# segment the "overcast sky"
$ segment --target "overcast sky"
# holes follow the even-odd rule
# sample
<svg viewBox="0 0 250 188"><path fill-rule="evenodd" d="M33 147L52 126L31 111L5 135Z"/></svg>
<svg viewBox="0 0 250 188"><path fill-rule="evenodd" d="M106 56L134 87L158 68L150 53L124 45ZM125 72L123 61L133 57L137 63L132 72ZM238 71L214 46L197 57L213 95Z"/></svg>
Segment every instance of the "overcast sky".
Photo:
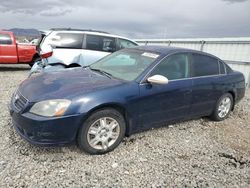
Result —
<svg viewBox="0 0 250 188"><path fill-rule="evenodd" d="M108 32L125 36L131 38L171 38L176 37L180 38L193 37L225 37L250 36L250 0L150 0L96 0L76 0L72 1L68 0L0 0L0 29L8 29L16 27L23 28L27 28L46 29L54 27L66 27L103 30Z"/></svg>

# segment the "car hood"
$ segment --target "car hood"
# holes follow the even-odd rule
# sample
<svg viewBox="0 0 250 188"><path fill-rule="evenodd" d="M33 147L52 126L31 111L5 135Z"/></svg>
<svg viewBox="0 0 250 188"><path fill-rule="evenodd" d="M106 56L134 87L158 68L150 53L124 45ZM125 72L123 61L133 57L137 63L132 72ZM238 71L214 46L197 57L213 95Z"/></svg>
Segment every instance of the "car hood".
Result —
<svg viewBox="0 0 250 188"><path fill-rule="evenodd" d="M120 80L107 77L98 73L94 72L87 68L74 68L72 69L66 69L62 71L47 73L43 73L29 78L22 82L18 90L21 94L31 102L35 102L43 100L52 99L65 98L69 98L80 95L86 93L119 85L123 84L124 82Z"/></svg>

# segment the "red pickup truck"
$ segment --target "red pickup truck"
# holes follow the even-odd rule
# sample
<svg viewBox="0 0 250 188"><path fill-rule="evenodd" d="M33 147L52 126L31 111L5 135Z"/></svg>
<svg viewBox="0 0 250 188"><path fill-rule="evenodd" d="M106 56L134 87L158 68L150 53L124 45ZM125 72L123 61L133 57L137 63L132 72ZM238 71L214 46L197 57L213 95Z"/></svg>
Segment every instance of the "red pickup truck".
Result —
<svg viewBox="0 0 250 188"><path fill-rule="evenodd" d="M34 62L40 58L40 57L36 49L36 46L28 44L18 44L16 43L16 39L13 33L14 32L4 31L0 31L0 64L9 64L26 63L32 66Z"/></svg>

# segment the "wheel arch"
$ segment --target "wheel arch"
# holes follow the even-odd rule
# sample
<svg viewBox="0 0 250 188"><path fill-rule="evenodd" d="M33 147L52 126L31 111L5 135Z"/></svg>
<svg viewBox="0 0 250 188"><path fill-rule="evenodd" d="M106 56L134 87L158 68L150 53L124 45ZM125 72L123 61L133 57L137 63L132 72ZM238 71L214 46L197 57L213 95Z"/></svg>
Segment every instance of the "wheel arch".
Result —
<svg viewBox="0 0 250 188"><path fill-rule="evenodd" d="M227 91L227 93L231 94L233 98L233 102L232 111L234 110L235 104L236 95L235 91L231 90Z"/></svg>
<svg viewBox="0 0 250 188"><path fill-rule="evenodd" d="M35 62L35 61L40 59L40 55L37 53L36 53L32 56L32 60L31 58L30 62L27 63L32 67Z"/></svg>
<svg viewBox="0 0 250 188"><path fill-rule="evenodd" d="M40 58L40 55L37 53L36 52L33 56L31 61L34 62L35 59Z"/></svg>
<svg viewBox="0 0 250 188"><path fill-rule="evenodd" d="M126 109L122 104L116 103L106 103L95 107L88 111L85 117L85 120L91 115L95 112L103 109L111 108L116 110L122 114L124 118L126 126L125 135L128 136L130 135L131 127L130 118L129 114Z"/></svg>

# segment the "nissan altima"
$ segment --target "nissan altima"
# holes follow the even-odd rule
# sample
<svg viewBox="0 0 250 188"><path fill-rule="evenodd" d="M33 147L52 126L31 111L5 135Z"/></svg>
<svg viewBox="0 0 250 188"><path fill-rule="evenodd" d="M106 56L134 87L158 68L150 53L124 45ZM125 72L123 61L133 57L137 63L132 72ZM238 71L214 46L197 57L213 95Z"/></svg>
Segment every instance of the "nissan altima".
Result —
<svg viewBox="0 0 250 188"><path fill-rule="evenodd" d="M124 137L140 131L164 125L178 121L207 116L213 120L220 121L228 117L237 102L245 96L245 81L242 73L234 71L220 59L212 55L194 50L156 46L141 46L133 48L121 50L110 55L87 67L76 68L55 72L38 74L23 81L13 95L10 105L10 111L15 129L23 138L32 143L45 146L75 143L84 151L90 154L102 154L110 151L118 146Z"/></svg>

